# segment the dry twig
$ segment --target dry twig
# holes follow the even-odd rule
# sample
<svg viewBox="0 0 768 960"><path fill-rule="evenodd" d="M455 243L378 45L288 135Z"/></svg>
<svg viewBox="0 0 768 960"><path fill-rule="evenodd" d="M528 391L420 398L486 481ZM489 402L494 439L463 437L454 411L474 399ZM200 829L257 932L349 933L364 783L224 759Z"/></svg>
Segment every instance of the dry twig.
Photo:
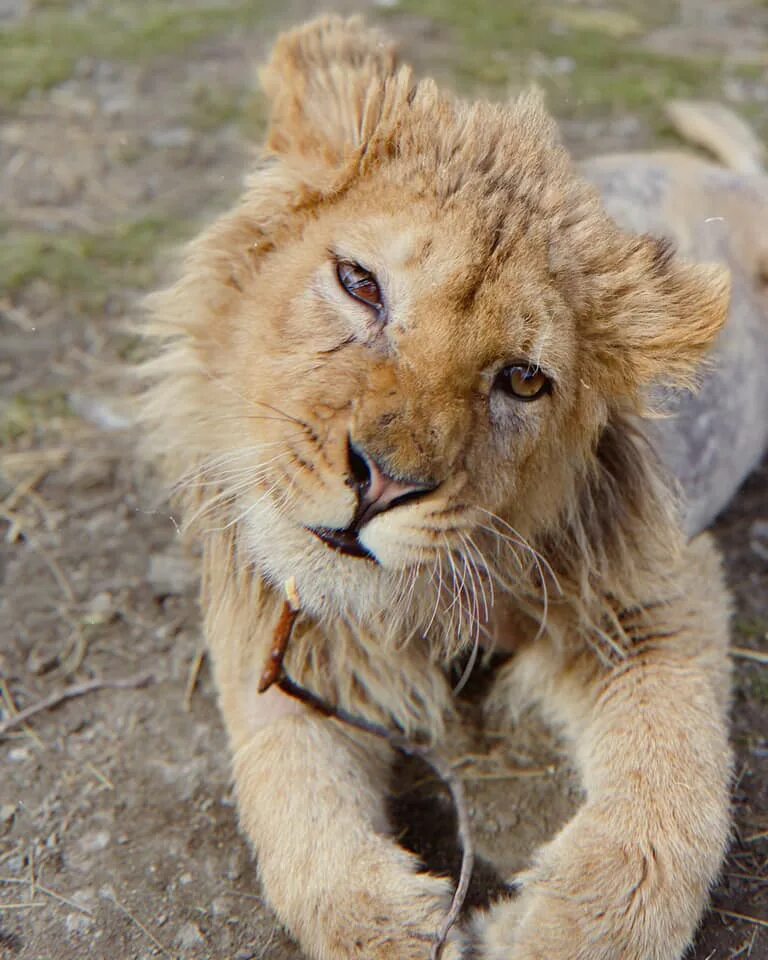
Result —
<svg viewBox="0 0 768 960"><path fill-rule="evenodd" d="M287 599L284 604L279 621L275 630L271 649L257 688L259 693L263 693L279 680L283 670L283 662L287 647L299 610L298 595L296 589L295 578L291 578L286 584Z"/></svg>
<svg viewBox="0 0 768 960"><path fill-rule="evenodd" d="M765 920L740 913L721 909L716 909L713 911L719 915L747 922L762 927L768 928L768 920Z"/></svg>
<svg viewBox="0 0 768 960"><path fill-rule="evenodd" d="M292 577L285 587L288 598L284 604L267 661L258 688L260 694L275 684L285 693L303 703L322 715L384 740L395 749L407 755L418 757L429 765L450 790L457 816L459 838L462 850L462 857L459 880L449 910L436 933L429 960L440 960L448 934L458 918L466 897L474 863L474 853L469 816L462 783L449 762L436 755L428 748L411 740L398 732L349 713L345 709L331 704L294 681L285 671L283 661L299 609L295 583Z"/></svg>
<svg viewBox="0 0 768 960"><path fill-rule="evenodd" d="M132 922L142 931L160 952L167 956L172 957L173 955L137 917L129 911L127 907L115 898L111 894L107 899L116 907Z"/></svg>
<svg viewBox="0 0 768 960"><path fill-rule="evenodd" d="M0 909L5 910L27 909L32 908L38 908L44 906L44 904L39 902L33 902L8 903L0 904Z"/></svg>
<svg viewBox="0 0 768 960"><path fill-rule="evenodd" d="M199 648L191 664L189 669L185 691L184 702L185 708L188 713L191 709L192 699L198 683L199 675L206 657L206 651Z"/></svg>
<svg viewBox="0 0 768 960"><path fill-rule="evenodd" d="M736 658L744 659L759 663L764 665L768 665L768 653L748 648L731 646L730 651L731 655Z"/></svg>
<svg viewBox="0 0 768 960"><path fill-rule="evenodd" d="M25 885L29 886L33 896L39 892L88 916L93 916L92 911L77 902L66 897L37 882L33 884L32 880L28 880L17 878L0 877L0 884L12 884ZM44 905L35 901L34 905L42 906ZM33 901L29 901L29 905L33 905Z"/></svg>
<svg viewBox="0 0 768 960"><path fill-rule="evenodd" d="M29 706L24 709L0 722L0 738L14 728L25 723L32 717L39 713L53 708L65 701L102 689L133 689L145 686L155 680L151 674L142 674L135 676L110 680L96 679L73 685L52 694L38 702Z"/></svg>

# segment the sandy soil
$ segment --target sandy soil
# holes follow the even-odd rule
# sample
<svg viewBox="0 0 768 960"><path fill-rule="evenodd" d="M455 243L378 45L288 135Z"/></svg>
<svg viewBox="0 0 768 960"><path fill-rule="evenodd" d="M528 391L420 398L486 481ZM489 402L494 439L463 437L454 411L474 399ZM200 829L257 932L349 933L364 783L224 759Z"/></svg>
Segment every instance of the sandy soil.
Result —
<svg viewBox="0 0 768 960"><path fill-rule="evenodd" d="M297 1L229 28L223 20L179 49L168 43L151 56L78 54L64 78L2 107L0 134L0 287L0 482L0 718L87 679L153 676L149 687L92 692L41 715L0 742L0 956L21 960L175 957L190 960L293 959L301 955L262 903L255 867L237 827L229 783L224 737L201 648L193 562L182 552L175 524L149 471L135 459L129 395L117 388L118 369L142 353L130 326L138 299L167 270L163 244L191 234L198 223L236 195L250 156L249 134L260 127L259 100L253 96L253 65L280 23L300 18L315 6ZM486 903L579 803L578 784L556 744L534 717L524 719L508 748L476 726L479 674L463 702L467 726L455 739L455 759L462 759L480 859L470 900ZM734 802L736 822L731 852L692 956L699 960L768 956L768 666L737 657L733 733L738 758ZM768 637L768 461L750 479L716 528L736 598L734 644L765 650ZM652 4L655 25L637 34L638 49L671 50L680 57L766 56L765 4L704 1ZM405 839L433 869L457 870L452 811L442 788L411 763L398 774L391 807ZM555 101L569 143L578 154L621 146L650 146L669 136L643 108L576 114ZM463 56L461 35L424 11L377 8L421 68L451 76L451 63ZM100 3L0 2L0 31L40 30L51 10L97 17ZM724 66L722 95L753 116L768 102L765 74ZM570 4L563 8L605 13L604 4ZM621 33L621 19L603 19L601 29Z"/></svg>

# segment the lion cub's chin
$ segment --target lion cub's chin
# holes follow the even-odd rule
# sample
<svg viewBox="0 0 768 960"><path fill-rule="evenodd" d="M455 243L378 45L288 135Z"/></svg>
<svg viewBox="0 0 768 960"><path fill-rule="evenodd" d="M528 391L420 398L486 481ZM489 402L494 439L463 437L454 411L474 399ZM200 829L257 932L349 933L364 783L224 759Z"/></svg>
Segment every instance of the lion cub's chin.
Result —
<svg viewBox="0 0 768 960"><path fill-rule="evenodd" d="M381 562L345 555L329 546L304 527L281 515L272 503L263 501L249 510L244 532L251 559L266 581L279 588L291 577L295 579L303 610L320 621L335 617L349 617L365 623L385 612L396 614L393 606L401 595L404 582L409 581L403 570L401 551L381 543L381 550L376 549L378 538L363 538L364 544Z"/></svg>

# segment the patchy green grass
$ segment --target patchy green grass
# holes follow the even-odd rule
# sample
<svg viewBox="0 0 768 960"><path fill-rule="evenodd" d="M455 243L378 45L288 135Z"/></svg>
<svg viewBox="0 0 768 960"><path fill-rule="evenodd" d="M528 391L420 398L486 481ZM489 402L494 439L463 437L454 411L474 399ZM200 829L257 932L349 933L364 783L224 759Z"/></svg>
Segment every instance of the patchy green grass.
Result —
<svg viewBox="0 0 768 960"><path fill-rule="evenodd" d="M589 10L561 5L534 4L526 0L511 0L499 5L477 0L403 0L397 9L430 18L450 31L450 61L439 65L452 73L461 89L476 92L479 87L495 95L536 82L546 90L550 106L557 116L571 118L617 115L630 110L643 113L660 122L662 104L668 98L717 95L722 77L722 64L715 59L667 56L648 51L641 46L638 39L665 19L663 5L650 4L645 7L613 1L612 9Z"/></svg>
<svg viewBox="0 0 768 960"><path fill-rule="evenodd" d="M191 110L185 117L185 123L193 129L202 133L214 131L230 124L236 124L244 135L251 141L260 141L264 135L268 114L266 100L262 93L249 88L236 88L232 87L214 88L202 86L193 93Z"/></svg>
<svg viewBox="0 0 768 960"><path fill-rule="evenodd" d="M186 123L193 129L200 132L207 132L214 131L226 125L239 122L242 118L245 106L246 91L240 88L200 86L193 92L191 109L186 118Z"/></svg>
<svg viewBox="0 0 768 960"><path fill-rule="evenodd" d="M9 109L32 90L46 90L70 77L78 60L84 57L127 62L146 62L160 55L178 53L208 37L238 28L261 25L276 6L275 0L231 0L220 2L199 3L186 0L95 0L87 5L50 1L36 4L30 16L5 28L0 34L0 109Z"/></svg>
<svg viewBox="0 0 768 960"><path fill-rule="evenodd" d="M72 416L65 393L57 390L49 390L21 393L17 394L6 401L0 401L0 445L12 443L24 437L37 432L65 418Z"/></svg>
<svg viewBox="0 0 768 960"><path fill-rule="evenodd" d="M735 620L733 627L734 633L737 640L742 640L763 639L768 638L768 620L758 616L746 618L741 616Z"/></svg>
<svg viewBox="0 0 768 960"><path fill-rule="evenodd" d="M152 285L158 277L157 253L164 246L177 241L191 232L191 225L181 222L149 218L117 225L112 230L99 233L72 232L52 233L37 231L18 231L7 235L0 247L0 289L13 296L35 279L42 279L63 294L77 294L91 305L100 303L110 291L120 288L144 289Z"/></svg>

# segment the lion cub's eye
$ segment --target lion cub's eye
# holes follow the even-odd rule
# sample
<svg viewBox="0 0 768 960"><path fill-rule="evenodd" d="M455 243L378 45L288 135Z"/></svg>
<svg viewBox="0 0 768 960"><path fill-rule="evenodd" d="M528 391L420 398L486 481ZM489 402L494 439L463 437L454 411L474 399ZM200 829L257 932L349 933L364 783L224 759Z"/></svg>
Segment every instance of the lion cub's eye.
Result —
<svg viewBox="0 0 768 960"><path fill-rule="evenodd" d="M377 280L373 274L358 264L350 261L338 261L337 266L337 275L339 283L350 296L379 311L383 308L383 303L380 289Z"/></svg>
<svg viewBox="0 0 768 960"><path fill-rule="evenodd" d="M501 370L497 376L495 385L509 395L519 400L526 401L532 401L552 391L552 384L548 377L536 367L525 364L518 364L509 366Z"/></svg>

